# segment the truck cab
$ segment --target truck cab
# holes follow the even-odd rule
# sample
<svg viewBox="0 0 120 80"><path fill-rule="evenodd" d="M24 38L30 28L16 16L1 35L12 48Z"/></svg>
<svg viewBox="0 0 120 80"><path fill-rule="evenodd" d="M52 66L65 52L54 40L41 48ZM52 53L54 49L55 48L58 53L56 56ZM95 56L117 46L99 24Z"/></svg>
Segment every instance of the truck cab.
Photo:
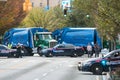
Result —
<svg viewBox="0 0 120 80"><path fill-rule="evenodd" d="M53 34L50 32L36 32L34 35L34 47L37 47L37 52L41 57L41 50L47 48L51 48L57 44L57 41L53 39L51 35Z"/></svg>

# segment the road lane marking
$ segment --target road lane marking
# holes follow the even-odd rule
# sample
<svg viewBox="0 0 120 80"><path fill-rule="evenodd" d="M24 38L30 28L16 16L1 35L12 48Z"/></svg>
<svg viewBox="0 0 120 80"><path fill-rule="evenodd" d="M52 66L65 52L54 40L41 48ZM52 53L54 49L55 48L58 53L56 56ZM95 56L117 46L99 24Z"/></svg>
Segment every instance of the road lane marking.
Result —
<svg viewBox="0 0 120 80"><path fill-rule="evenodd" d="M68 65L68 67L76 67L76 65Z"/></svg>
<svg viewBox="0 0 120 80"><path fill-rule="evenodd" d="M35 79L33 80L40 80L37 78Z"/></svg>
<svg viewBox="0 0 120 80"><path fill-rule="evenodd" d="M43 76L43 77L47 76L48 73L44 73Z"/></svg>
<svg viewBox="0 0 120 80"><path fill-rule="evenodd" d="M55 69L50 69L50 72L53 72L54 70Z"/></svg>

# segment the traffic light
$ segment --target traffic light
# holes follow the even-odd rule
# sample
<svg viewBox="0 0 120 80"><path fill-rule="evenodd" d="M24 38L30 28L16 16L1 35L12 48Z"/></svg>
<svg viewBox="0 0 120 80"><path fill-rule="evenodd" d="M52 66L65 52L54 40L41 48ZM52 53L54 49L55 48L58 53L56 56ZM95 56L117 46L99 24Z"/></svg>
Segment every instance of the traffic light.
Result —
<svg viewBox="0 0 120 80"><path fill-rule="evenodd" d="M67 14L67 9L64 9L64 16L68 15Z"/></svg>

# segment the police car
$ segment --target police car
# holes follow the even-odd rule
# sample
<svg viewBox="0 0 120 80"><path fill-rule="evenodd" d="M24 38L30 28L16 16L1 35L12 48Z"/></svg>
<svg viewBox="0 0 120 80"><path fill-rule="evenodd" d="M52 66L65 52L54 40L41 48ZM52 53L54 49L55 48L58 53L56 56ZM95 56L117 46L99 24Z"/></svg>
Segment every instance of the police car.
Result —
<svg viewBox="0 0 120 80"><path fill-rule="evenodd" d="M15 49L9 49L7 46L0 44L0 56L3 57L15 57L16 55L17 50Z"/></svg>
<svg viewBox="0 0 120 80"><path fill-rule="evenodd" d="M46 57L59 56L69 56L73 57L82 56L84 53L84 48L75 46L71 44L58 44L52 48L44 49L41 51L41 55L45 55Z"/></svg>
<svg viewBox="0 0 120 80"><path fill-rule="evenodd" d="M78 69L79 71L83 71L92 72L93 74L100 75L104 72L108 72L110 67L111 69L111 70L117 67L120 67L120 49L116 50L114 50L106 54L104 57L100 58L93 58L83 62L78 62Z"/></svg>

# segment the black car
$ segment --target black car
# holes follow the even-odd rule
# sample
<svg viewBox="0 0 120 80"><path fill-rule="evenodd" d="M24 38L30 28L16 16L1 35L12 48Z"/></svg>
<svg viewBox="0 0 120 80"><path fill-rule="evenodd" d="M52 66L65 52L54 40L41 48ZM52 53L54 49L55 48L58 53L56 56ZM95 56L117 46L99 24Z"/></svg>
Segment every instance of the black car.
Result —
<svg viewBox="0 0 120 80"><path fill-rule="evenodd" d="M46 57L59 56L69 56L73 57L82 56L84 53L84 48L80 47L77 47L71 44L58 44L52 48L44 49L41 51L41 55L45 55Z"/></svg>
<svg viewBox="0 0 120 80"><path fill-rule="evenodd" d="M80 62L78 62L78 70L83 71L92 72L94 74L99 75L103 73L101 72L108 72L110 68L111 70L115 68L120 67L120 49L116 50L114 50L106 54L104 57L100 58L92 58L86 61Z"/></svg>
<svg viewBox="0 0 120 80"><path fill-rule="evenodd" d="M16 55L17 50L15 49L9 49L7 46L3 45L0 44L0 56L13 57L17 56Z"/></svg>

